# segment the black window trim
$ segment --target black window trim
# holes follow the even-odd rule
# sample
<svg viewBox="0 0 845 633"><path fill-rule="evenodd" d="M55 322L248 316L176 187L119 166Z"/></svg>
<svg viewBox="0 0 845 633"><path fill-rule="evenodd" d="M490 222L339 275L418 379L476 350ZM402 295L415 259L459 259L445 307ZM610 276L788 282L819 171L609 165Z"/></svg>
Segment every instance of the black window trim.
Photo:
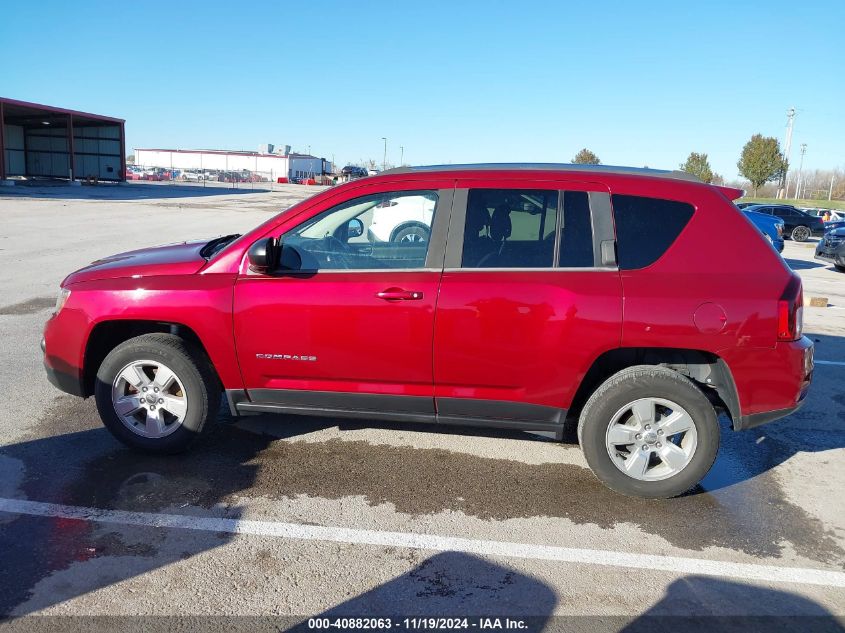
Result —
<svg viewBox="0 0 845 633"><path fill-rule="evenodd" d="M618 270L615 254L611 256L608 261L603 261L602 252L602 243L609 244L611 252L615 253L615 235L609 191L600 184L581 181L548 183L536 182L525 182L525 186L515 187L490 181L482 186L465 187L459 183L455 189L445 253L444 272L511 272L516 271L547 272L597 272ZM514 189L555 191L559 194L556 218L553 265L549 267L514 267L468 268L462 267L462 255L467 207L470 189ZM593 244L593 265L585 267L559 267L560 243L560 233L562 229L564 192L586 192L590 209ZM572 188L566 185L572 185L577 188Z"/></svg>

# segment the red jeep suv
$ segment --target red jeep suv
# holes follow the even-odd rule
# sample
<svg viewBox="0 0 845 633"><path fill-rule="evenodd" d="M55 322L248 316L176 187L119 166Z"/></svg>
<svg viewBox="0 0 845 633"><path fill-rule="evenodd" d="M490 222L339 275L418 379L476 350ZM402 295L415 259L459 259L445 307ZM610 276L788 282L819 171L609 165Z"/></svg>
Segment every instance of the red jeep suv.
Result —
<svg viewBox="0 0 845 633"><path fill-rule="evenodd" d="M566 424L574 424L588 464L603 483L624 494L668 498L696 486L713 464L721 438L717 412L728 415L734 429L746 429L790 414L807 395L813 368L813 344L802 335L802 289L800 280L732 202L741 191L704 184L684 173L622 168L541 164L403 167L327 190L283 212L247 234L132 251L99 260L65 278L42 344L48 377L59 389L83 397L94 395L105 426L124 444L156 452L182 451L215 416L225 397L233 416L267 412L510 428L562 437ZM391 224L390 239L372 239L375 218ZM427 209L423 215L401 212L410 207Z"/></svg>

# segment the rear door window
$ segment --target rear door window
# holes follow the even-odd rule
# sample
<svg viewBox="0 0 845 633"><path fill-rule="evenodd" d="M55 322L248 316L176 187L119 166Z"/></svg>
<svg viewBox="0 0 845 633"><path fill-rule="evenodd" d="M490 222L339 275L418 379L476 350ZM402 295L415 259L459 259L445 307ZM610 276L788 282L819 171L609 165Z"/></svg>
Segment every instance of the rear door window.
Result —
<svg viewBox="0 0 845 633"><path fill-rule="evenodd" d="M554 258L558 200L558 192L553 190L471 189L468 195L467 211L461 264L463 268L551 268L554 264Z"/></svg>
<svg viewBox="0 0 845 633"><path fill-rule="evenodd" d="M515 189L469 189L461 264L463 268L546 268L561 267L574 268L594 266L592 220L588 193L583 191L530 190Z"/></svg>
<svg viewBox="0 0 845 633"><path fill-rule="evenodd" d="M594 261L591 214L588 194L584 191L564 191L562 195L562 216L559 245L558 267L594 267Z"/></svg>
<svg viewBox="0 0 845 633"><path fill-rule="evenodd" d="M686 203L648 197L614 194L612 200L616 230L619 269L626 270L644 268L656 262L672 244L690 220L694 212L694 207Z"/></svg>

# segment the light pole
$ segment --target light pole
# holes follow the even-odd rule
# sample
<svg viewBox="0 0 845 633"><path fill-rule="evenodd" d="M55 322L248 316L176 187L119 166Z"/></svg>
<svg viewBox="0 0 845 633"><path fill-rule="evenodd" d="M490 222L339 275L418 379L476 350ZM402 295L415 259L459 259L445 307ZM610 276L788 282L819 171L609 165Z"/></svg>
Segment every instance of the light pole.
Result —
<svg viewBox="0 0 845 633"><path fill-rule="evenodd" d="M400 146L400 167L404 165L404 147L402 146Z"/></svg>
<svg viewBox="0 0 845 633"><path fill-rule="evenodd" d="M384 142L384 151L383 156L382 171L386 171L386 162L387 142L387 138L385 137L381 137Z"/></svg>
<svg viewBox="0 0 845 633"><path fill-rule="evenodd" d="M781 185L777 193L777 198L786 198L787 194L787 184L787 172L789 164L789 160L791 151L792 137L794 124L795 108L793 107L787 111L788 118L784 152L784 156L787 167L782 176Z"/></svg>
<svg viewBox="0 0 845 633"><path fill-rule="evenodd" d="M801 158L800 158L796 189L795 193L796 199L800 199L801 190L802 184L801 180L802 178L802 172L804 156L806 152L807 144L803 142L800 146L800 152Z"/></svg>

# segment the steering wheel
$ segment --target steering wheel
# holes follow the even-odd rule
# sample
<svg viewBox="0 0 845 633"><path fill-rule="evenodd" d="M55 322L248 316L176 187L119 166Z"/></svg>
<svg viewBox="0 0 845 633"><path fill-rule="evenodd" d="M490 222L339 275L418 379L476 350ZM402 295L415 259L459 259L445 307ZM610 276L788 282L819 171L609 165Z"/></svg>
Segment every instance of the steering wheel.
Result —
<svg viewBox="0 0 845 633"><path fill-rule="evenodd" d="M336 257L340 268L346 269L350 268L350 263L345 254L350 254L352 251L348 245L332 235L326 235L324 239L327 247L326 252L332 252L332 255Z"/></svg>

